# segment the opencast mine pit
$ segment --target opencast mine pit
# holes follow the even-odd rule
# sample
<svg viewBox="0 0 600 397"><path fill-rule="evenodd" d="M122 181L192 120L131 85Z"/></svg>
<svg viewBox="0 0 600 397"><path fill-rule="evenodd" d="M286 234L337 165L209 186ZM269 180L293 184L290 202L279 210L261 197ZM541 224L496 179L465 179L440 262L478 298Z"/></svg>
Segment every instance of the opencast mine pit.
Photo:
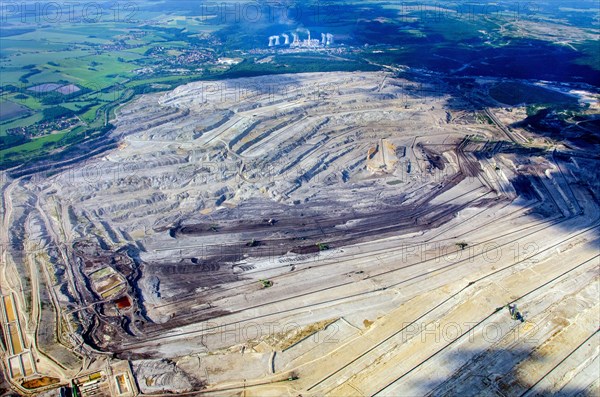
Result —
<svg viewBox="0 0 600 397"><path fill-rule="evenodd" d="M579 146L550 140L524 126L522 108L511 111L488 96L489 78L469 89L433 76L400 77L382 72L298 74L191 83L167 93L147 94L120 109L111 138L119 142L118 148L52 173L11 179L4 187L5 277L25 314L21 322L26 347L42 359L37 369L63 380L79 363L128 360L141 393L185 392L199 390L217 395L335 395L412 395L500 390L505 394L561 390L581 386L593 393L598 387L598 316L598 196L600 176L598 145ZM34 346L35 328L45 321L56 329L56 336ZM506 305L518 305L520 322ZM47 290L39 296L30 292L41 286Z"/></svg>

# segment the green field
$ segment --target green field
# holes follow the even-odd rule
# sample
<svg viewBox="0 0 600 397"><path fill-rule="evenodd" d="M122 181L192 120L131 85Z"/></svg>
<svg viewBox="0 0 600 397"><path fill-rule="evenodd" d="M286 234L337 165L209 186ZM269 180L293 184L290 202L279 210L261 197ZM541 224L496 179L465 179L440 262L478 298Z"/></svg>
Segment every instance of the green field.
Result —
<svg viewBox="0 0 600 397"><path fill-rule="evenodd" d="M119 56L115 54L104 54L96 56L87 56L67 59L60 62L59 66L50 66L49 69L60 75L64 79L79 85L95 90L106 88L129 76L130 71L137 68L136 65L118 60Z"/></svg>
<svg viewBox="0 0 600 397"><path fill-rule="evenodd" d="M497 101L509 105L532 104L578 104L577 98L541 87L528 84L512 82L504 82L492 86L489 91L491 97Z"/></svg>
<svg viewBox="0 0 600 397"><path fill-rule="evenodd" d="M7 122L0 124L0 135L6 135L6 131L9 129L19 127L23 127L42 121L42 112L36 112L30 116L23 118L17 119L13 119Z"/></svg>
<svg viewBox="0 0 600 397"><path fill-rule="evenodd" d="M14 102L4 100L0 102L0 121L8 120L14 118L19 117L23 117L29 113L29 109L24 106Z"/></svg>
<svg viewBox="0 0 600 397"><path fill-rule="evenodd" d="M43 106L38 99L34 93L31 94L27 93L22 93L18 94L14 93L7 96L10 101L20 104L29 108L33 110L41 110ZM22 98L24 96L27 98Z"/></svg>
<svg viewBox="0 0 600 397"><path fill-rule="evenodd" d="M103 106L103 104L99 104L97 105L92 107L84 113L80 115L80 118L87 123L91 123L96 119L98 110Z"/></svg>
<svg viewBox="0 0 600 397"><path fill-rule="evenodd" d="M66 135L66 131L65 133L58 133L42 137L35 139L28 143L0 151L0 161L11 160L25 160L31 158L30 154L39 152L42 150L50 150L56 147L56 143Z"/></svg>

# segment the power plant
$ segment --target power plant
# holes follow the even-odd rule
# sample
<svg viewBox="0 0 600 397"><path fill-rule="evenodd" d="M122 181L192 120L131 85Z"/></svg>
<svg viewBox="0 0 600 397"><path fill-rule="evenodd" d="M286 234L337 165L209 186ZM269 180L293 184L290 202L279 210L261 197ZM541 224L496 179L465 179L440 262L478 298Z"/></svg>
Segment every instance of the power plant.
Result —
<svg viewBox="0 0 600 397"><path fill-rule="evenodd" d="M334 42L333 38L333 34L327 33L326 36L326 46L332 45Z"/></svg>
<svg viewBox="0 0 600 397"><path fill-rule="evenodd" d="M321 33L321 39L312 39L310 30L304 28L300 28L295 31L291 32L292 40L290 44L290 36L285 33L278 35L269 36L268 47L281 46L280 37L284 39L283 45L288 46L291 48L312 48L325 47L334 44L333 34L329 33ZM301 40L300 33L306 33L306 38Z"/></svg>
<svg viewBox="0 0 600 397"><path fill-rule="evenodd" d="M269 42L268 46L271 47L275 45L276 46L280 45L279 38L279 36L270 36L269 38Z"/></svg>

